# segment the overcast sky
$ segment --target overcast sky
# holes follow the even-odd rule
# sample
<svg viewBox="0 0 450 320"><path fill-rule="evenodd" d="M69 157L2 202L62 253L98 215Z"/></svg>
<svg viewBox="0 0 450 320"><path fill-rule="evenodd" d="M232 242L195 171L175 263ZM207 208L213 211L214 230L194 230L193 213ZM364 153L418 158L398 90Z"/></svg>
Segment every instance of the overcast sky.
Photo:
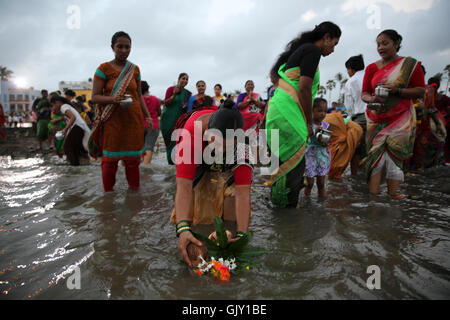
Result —
<svg viewBox="0 0 450 320"><path fill-rule="evenodd" d="M129 0L125 1L109 0L31 0L0 0L0 64L14 71L14 76L26 79L29 86L53 90L57 89L59 81L81 81L90 78L101 63L113 59L113 53L110 47L111 37L117 31L122 30L130 34L132 41L132 50L129 60L140 67L143 79L149 82L152 93L163 99L167 88L175 83L180 72L187 72L190 76L190 82L187 88L196 94L195 84L196 80L206 80L208 93L212 95L214 83L221 83L225 91L244 90L244 83L250 79L254 80L257 92L266 96L265 92L270 83L267 75L272 65L287 43L301 32L313 29L315 25L328 20L338 24L343 32L340 42L331 56L321 59L320 65L322 85L341 71L347 77L344 63L349 57L360 53L364 55L366 65L379 59L375 42L376 37L383 29L395 29L404 37L403 47L399 54L414 57L422 61L427 70L427 79L450 64L450 21L448 17L450 10L450 0L370 0L314 1L292 0ZM76 23L76 12L67 9L74 4L80 11L79 29ZM337 89L331 98L337 99Z"/></svg>

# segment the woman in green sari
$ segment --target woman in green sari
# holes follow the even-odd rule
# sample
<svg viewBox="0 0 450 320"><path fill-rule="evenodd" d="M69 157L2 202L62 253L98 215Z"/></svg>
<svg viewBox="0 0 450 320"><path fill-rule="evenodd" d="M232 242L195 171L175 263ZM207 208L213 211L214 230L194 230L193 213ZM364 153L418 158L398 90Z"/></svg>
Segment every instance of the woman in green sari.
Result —
<svg viewBox="0 0 450 320"><path fill-rule="evenodd" d="M317 92L320 81L320 74L318 68L321 56L327 56L334 52L334 47L338 44L341 34L340 28L332 22L323 22L312 31L303 33L287 45L285 52L281 54L272 70L279 74L278 87L269 103L266 125L268 145L274 155L278 157L280 164L279 169L272 174L272 201L275 206L282 208L297 207L300 190L304 187L303 178L305 167L304 155L309 137L313 134L312 127L312 102Z"/></svg>
<svg viewBox="0 0 450 320"><path fill-rule="evenodd" d="M175 141L172 141L172 134L177 121L182 114L186 113L188 101L192 94L192 93L185 88L188 83L189 77L186 73L181 73L179 76L177 85L167 89L164 104L164 108L161 116L160 123L161 132L166 146L167 161L170 165L174 165L172 158L172 151L175 145Z"/></svg>

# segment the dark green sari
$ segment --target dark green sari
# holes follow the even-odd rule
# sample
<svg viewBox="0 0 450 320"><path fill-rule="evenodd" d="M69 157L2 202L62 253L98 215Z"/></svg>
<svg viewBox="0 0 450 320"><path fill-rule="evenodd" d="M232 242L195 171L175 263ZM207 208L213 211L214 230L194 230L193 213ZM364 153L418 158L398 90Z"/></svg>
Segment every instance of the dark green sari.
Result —
<svg viewBox="0 0 450 320"><path fill-rule="evenodd" d="M170 165L174 165L171 155L172 155L172 151L175 146L176 142L171 140L174 128L179 118L182 114L186 113L187 107L187 103L192 93L184 88L183 91L175 97L174 101L170 105L166 105L163 110L160 121L160 125L161 131L166 147L167 160Z"/></svg>

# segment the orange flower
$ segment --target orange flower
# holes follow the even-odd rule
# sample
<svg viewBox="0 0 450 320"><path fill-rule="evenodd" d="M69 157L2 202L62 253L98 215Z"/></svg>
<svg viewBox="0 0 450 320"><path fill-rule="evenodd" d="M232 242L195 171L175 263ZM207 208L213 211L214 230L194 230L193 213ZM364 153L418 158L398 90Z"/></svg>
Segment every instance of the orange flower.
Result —
<svg viewBox="0 0 450 320"><path fill-rule="evenodd" d="M197 268L194 272L199 275L202 275L202 272L198 269Z"/></svg>
<svg viewBox="0 0 450 320"><path fill-rule="evenodd" d="M212 273L221 281L229 281L230 277L229 268L216 261L214 261L213 264L213 269L211 269L216 271Z"/></svg>

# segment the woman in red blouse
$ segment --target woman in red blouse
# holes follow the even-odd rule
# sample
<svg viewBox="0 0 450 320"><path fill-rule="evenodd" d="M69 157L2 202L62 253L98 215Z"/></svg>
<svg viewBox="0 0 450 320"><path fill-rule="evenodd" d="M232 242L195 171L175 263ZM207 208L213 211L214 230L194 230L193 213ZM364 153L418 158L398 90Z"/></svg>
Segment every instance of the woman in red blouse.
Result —
<svg viewBox="0 0 450 320"><path fill-rule="evenodd" d="M425 91L424 73L420 62L410 57L400 57L398 53L401 47L402 37L394 30L384 30L377 38L377 49L381 59L366 68L362 92L362 100L369 104L366 111L367 125L366 143L368 155L365 161L371 193L378 194L382 176L383 168L385 168L389 195L396 199L401 199L406 196L398 193L398 187L404 179L403 168L403 162L412 156L416 127L416 115L412 100L424 97Z"/></svg>

